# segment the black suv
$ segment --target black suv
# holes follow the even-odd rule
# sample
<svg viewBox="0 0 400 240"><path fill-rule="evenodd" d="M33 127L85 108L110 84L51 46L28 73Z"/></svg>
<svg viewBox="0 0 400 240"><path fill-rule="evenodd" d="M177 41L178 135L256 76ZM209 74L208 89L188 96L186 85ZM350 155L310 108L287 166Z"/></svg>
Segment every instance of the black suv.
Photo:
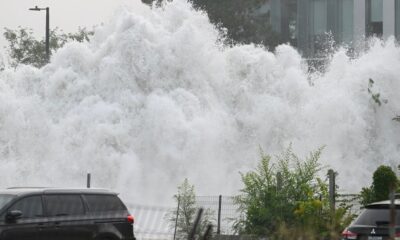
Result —
<svg viewBox="0 0 400 240"><path fill-rule="evenodd" d="M87 240L91 239L100 240L135 240L133 230L133 218L129 213L125 206L116 194L107 190L95 189L66 189L44 188L13 188L0 191L0 240Z"/></svg>
<svg viewBox="0 0 400 240"><path fill-rule="evenodd" d="M343 231L342 236L343 240L353 239L372 240L385 240L389 239L390 225L390 201L381 201L383 202L378 202L367 205L355 221L347 228ZM395 200L396 214L396 225L395 240L400 239L400 200Z"/></svg>

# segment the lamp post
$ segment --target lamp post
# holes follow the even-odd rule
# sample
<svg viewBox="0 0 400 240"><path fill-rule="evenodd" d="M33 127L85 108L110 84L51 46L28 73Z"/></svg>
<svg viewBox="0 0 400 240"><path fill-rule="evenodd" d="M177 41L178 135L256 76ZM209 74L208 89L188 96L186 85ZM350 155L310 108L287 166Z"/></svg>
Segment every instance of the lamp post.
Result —
<svg viewBox="0 0 400 240"><path fill-rule="evenodd" d="M50 59L50 50L49 41L50 36L49 21L49 7L44 8L40 8L37 6L34 7L36 8L29 8L29 10L33 11L37 11L46 10L46 34L45 38L46 44L46 57L48 63Z"/></svg>

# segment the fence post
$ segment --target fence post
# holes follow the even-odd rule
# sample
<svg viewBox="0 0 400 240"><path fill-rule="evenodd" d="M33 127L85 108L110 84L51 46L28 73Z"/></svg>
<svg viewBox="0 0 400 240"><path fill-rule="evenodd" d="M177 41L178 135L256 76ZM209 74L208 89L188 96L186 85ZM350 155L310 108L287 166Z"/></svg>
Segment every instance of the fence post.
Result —
<svg viewBox="0 0 400 240"><path fill-rule="evenodd" d="M219 195L219 200L218 211L218 215L217 230L217 235L220 235L221 219L221 215L222 201L222 195Z"/></svg>
<svg viewBox="0 0 400 240"><path fill-rule="evenodd" d="M175 240L176 239L176 235L178 220L179 215L180 201L180 194L178 197L178 202L177 206L176 217L174 231L174 235L173 239Z"/></svg>
<svg viewBox="0 0 400 240"><path fill-rule="evenodd" d="M396 215L395 196L395 191L396 191L395 187L391 187L391 191L389 195L390 201L390 221L389 232L390 240L395 240L396 228Z"/></svg>
<svg viewBox="0 0 400 240"><path fill-rule="evenodd" d="M195 240L196 232L200 224L203 213L203 208L199 208L197 214L195 221L193 225L193 227L188 237L188 240Z"/></svg>
<svg viewBox="0 0 400 240"><path fill-rule="evenodd" d="M87 188L90 188L91 186L91 173L87 173Z"/></svg>
<svg viewBox="0 0 400 240"><path fill-rule="evenodd" d="M207 228L205 233L202 239L203 240L211 240L212 238L212 224L208 224L210 225L207 225Z"/></svg>

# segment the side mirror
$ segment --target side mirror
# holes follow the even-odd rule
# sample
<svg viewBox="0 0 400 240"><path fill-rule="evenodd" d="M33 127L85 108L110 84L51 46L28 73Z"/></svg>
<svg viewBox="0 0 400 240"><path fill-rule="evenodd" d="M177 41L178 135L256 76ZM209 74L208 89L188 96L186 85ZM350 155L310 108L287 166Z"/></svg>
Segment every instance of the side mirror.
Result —
<svg viewBox="0 0 400 240"><path fill-rule="evenodd" d="M22 212L19 210L12 210L8 212L7 212L6 216L6 220L10 221L14 221L22 217Z"/></svg>

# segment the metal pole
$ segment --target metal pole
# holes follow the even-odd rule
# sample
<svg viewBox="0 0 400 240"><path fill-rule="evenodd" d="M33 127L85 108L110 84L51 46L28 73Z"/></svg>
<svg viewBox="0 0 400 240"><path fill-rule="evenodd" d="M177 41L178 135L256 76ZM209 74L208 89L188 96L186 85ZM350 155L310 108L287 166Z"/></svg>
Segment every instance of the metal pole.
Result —
<svg viewBox="0 0 400 240"><path fill-rule="evenodd" d="M277 172L276 181L277 181L277 185L276 194L278 198L279 204L278 203L280 217L282 218L283 214L282 208L283 206L281 199L282 200L281 194L282 186L283 179L282 181L282 176L281 172Z"/></svg>
<svg viewBox="0 0 400 240"><path fill-rule="evenodd" d="M389 232L390 240L395 240L396 228L396 215L395 198L395 189L393 186L389 195L390 201L390 225Z"/></svg>
<svg viewBox="0 0 400 240"><path fill-rule="evenodd" d="M176 217L174 231L174 235L173 239L175 240L176 239L176 235L178 220L179 215L180 201L180 196L178 196L178 202L177 206Z"/></svg>
<svg viewBox="0 0 400 240"><path fill-rule="evenodd" d="M207 228L205 233L202 239L205 240L211 240L212 238L212 228L213 228L211 224L210 224L206 226L208 227Z"/></svg>
<svg viewBox="0 0 400 240"><path fill-rule="evenodd" d="M50 24L49 7L46 7L46 41L46 54L47 62L51 61L50 60Z"/></svg>
<svg viewBox="0 0 400 240"><path fill-rule="evenodd" d="M87 188L90 188L91 186L91 173L87 173Z"/></svg>
<svg viewBox="0 0 400 240"><path fill-rule="evenodd" d="M196 232L198 228L199 227L203 212L203 208L199 208L198 211L193 227L188 237L188 240L195 240Z"/></svg>
<svg viewBox="0 0 400 240"><path fill-rule="evenodd" d="M219 199L218 212L218 217L217 230L217 234L220 235L221 218L221 214L222 202L222 195L219 195Z"/></svg>
<svg viewBox="0 0 400 240"><path fill-rule="evenodd" d="M336 188L335 179L335 173L331 168L328 172L329 182L329 197L330 207L333 214L335 211L335 192Z"/></svg>
<svg viewBox="0 0 400 240"><path fill-rule="evenodd" d="M277 172L277 177L276 175L277 183L277 190L278 192L281 191L282 187L282 176L281 172Z"/></svg>

